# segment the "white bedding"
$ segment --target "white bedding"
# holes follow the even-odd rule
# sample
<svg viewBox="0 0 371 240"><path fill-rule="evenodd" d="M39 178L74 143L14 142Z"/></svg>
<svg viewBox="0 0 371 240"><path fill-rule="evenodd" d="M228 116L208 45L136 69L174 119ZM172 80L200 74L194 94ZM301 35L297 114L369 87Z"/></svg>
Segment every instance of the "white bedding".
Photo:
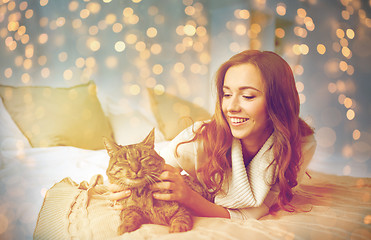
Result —
<svg viewBox="0 0 371 240"><path fill-rule="evenodd" d="M186 233L169 236L167 226L145 225L134 233L123 235L118 239L175 239L202 239L246 239L245 236L254 239L293 239L319 239L324 236L328 239L371 239L371 198L371 179L365 178L344 177L317 173L312 173L313 179L307 179L297 191L298 195L294 202L305 209L312 208L311 212L290 214L285 212L279 212L278 217L267 216L261 220L235 221L211 218L196 218L194 229ZM2 166L0 170L0 239L32 239L38 215L41 208L46 191L66 177L70 177L75 182L89 181L92 176L100 174L106 179L105 172L108 162L108 156L105 150L96 151L79 149L72 147L53 147L49 148L25 148L21 154L18 150L1 149L1 156ZM167 142L162 142L157 145L158 149L164 146ZM107 235L113 235L114 231L107 231Z"/></svg>
<svg viewBox="0 0 371 240"><path fill-rule="evenodd" d="M2 151L1 159L4 165L0 170L0 184L1 188L0 195L0 214L7 226L5 233L0 236L6 239L31 239L36 225L37 215L41 208L46 191L56 183L65 177L70 176L77 181L82 181L88 179L95 174L100 174L105 175L105 170L108 160L108 156L104 150L98 151L85 150L72 147L54 147L50 148L33 148L25 149L21 157L17 156L17 151L12 150Z"/></svg>

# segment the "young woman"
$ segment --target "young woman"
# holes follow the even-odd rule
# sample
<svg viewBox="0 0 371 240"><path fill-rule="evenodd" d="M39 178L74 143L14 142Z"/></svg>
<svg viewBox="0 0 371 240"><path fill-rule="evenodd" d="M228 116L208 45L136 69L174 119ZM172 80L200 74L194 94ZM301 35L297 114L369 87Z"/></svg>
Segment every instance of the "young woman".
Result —
<svg viewBox="0 0 371 240"><path fill-rule="evenodd" d="M197 123L182 132L175 138L159 153L167 162L166 170L160 176L163 181L153 185L156 190L170 190L169 195L158 192L154 194L154 198L165 200L175 200L185 205L197 215L207 217L238 218L242 219L253 218L257 219L267 214L272 210L280 208L291 211L295 208L289 204L294 194L292 190L298 183L303 176L316 148L316 142L313 135L313 131L299 116L300 103L292 71L287 62L275 53L266 51L249 50L237 54L221 65L216 75L217 99L215 113L210 121ZM209 202L185 184L180 174L182 170L195 177L208 189L215 194L215 202ZM122 193L121 197L128 196Z"/></svg>

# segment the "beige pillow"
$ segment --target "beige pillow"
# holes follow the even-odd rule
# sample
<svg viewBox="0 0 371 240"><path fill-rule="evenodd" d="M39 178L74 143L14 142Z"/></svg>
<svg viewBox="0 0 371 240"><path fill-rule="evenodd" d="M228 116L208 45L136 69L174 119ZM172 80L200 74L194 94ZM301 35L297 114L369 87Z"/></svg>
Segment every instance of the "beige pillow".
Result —
<svg viewBox="0 0 371 240"><path fill-rule="evenodd" d="M29 142L17 126L9 114L9 113L6 109L1 98L0 99L0 142L1 150L7 149L8 150L23 150L23 148L30 148L31 146ZM1 163L1 158L0 161Z"/></svg>
<svg viewBox="0 0 371 240"><path fill-rule="evenodd" d="M135 144L140 142L150 133L153 128L155 128L155 124L153 124L142 114L138 111L130 111L130 112L118 114L109 114L110 123L114 132L114 137L117 144L124 145ZM159 142L164 141L164 136L156 127L155 132L155 143Z"/></svg>
<svg viewBox="0 0 371 240"><path fill-rule="evenodd" d="M33 147L66 146L72 146L91 150L103 149L104 146L102 140L102 136L113 138L112 130L108 120L104 114L96 94L96 85L90 81L90 83L68 88L59 88L28 86L22 87L13 87L0 85L0 95L2 98L5 106L12 118L26 137L27 137Z"/></svg>
<svg viewBox="0 0 371 240"><path fill-rule="evenodd" d="M170 94L166 93L161 94L157 94L153 89L148 88L149 96L150 100L151 108L156 119L160 130L164 135L166 140L171 140L187 127L191 125L197 121L207 120L211 118L211 116L209 112L203 108L197 105Z"/></svg>

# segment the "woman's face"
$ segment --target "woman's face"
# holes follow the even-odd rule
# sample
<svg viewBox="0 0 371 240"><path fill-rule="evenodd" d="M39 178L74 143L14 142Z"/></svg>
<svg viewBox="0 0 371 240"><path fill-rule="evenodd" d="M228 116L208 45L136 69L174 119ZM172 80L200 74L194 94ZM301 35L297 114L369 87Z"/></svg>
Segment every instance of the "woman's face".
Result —
<svg viewBox="0 0 371 240"><path fill-rule="evenodd" d="M228 69L225 75L223 88L222 109L224 115L228 122L233 136L238 139L256 142L264 142L268 138L272 131L271 122L267 113L266 106L265 90L262 76L259 69L255 65L248 63L244 64L233 66Z"/></svg>

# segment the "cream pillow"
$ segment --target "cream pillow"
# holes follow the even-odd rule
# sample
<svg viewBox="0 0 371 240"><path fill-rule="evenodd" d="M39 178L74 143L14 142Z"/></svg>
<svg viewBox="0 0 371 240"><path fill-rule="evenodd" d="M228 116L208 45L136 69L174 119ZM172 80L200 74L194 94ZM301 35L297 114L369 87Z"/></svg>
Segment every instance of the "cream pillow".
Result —
<svg viewBox="0 0 371 240"><path fill-rule="evenodd" d="M156 119L160 130L163 134L166 140L171 140L176 136L183 130L197 121L207 120L211 118L211 116L209 112L203 108L197 105L170 94L166 93L160 94L156 94L153 89L148 88L148 91L150 100L151 108Z"/></svg>
<svg viewBox="0 0 371 240"><path fill-rule="evenodd" d="M96 85L92 82L68 88L34 87L35 86L17 87L6 86L0 85L0 95L9 114L29 141L33 147L66 146L72 146L91 150L103 149L103 145L102 136L113 138L112 130L108 120L104 114L96 94Z"/></svg>
<svg viewBox="0 0 371 240"><path fill-rule="evenodd" d="M117 114L110 114L109 117L112 128L114 133L115 142L121 145L126 145L138 143L142 141L149 134L154 127L155 129L155 124L153 124L142 114L138 111L133 111ZM159 142L164 141L164 136L156 127L155 132L155 143Z"/></svg>
<svg viewBox="0 0 371 240"><path fill-rule="evenodd" d="M0 99L0 140L1 150L14 150L26 148L31 148L30 144L26 138L14 122L5 107L3 103L2 99Z"/></svg>

